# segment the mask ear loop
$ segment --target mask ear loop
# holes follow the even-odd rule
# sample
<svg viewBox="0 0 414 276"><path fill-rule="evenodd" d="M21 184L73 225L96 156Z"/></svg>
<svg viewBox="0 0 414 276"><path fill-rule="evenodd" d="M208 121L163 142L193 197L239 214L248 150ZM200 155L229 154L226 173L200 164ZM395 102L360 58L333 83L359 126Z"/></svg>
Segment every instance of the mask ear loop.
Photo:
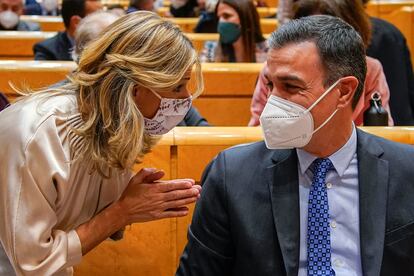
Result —
<svg viewBox="0 0 414 276"><path fill-rule="evenodd" d="M309 112L324 98L327 94L333 90L340 81L342 79L338 79L335 83L330 86L319 98L319 99L314 102L305 112Z"/></svg>
<svg viewBox="0 0 414 276"><path fill-rule="evenodd" d="M310 112L327 94L333 90L340 81L340 79L339 79L333 84L321 95L319 99L312 104L306 111L306 112ZM313 134L316 132L328 123L335 114L337 113L338 109L337 109L325 120L326 121L317 128L311 133Z"/></svg>

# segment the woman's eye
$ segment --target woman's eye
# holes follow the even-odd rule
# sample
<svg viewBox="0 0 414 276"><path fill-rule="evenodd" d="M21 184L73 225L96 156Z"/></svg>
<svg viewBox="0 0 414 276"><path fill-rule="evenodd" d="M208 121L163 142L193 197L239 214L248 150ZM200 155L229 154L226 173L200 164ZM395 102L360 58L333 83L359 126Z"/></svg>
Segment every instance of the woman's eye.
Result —
<svg viewBox="0 0 414 276"><path fill-rule="evenodd" d="M177 93L180 92L183 86L184 85L180 85L176 87L176 89L175 87L173 91Z"/></svg>

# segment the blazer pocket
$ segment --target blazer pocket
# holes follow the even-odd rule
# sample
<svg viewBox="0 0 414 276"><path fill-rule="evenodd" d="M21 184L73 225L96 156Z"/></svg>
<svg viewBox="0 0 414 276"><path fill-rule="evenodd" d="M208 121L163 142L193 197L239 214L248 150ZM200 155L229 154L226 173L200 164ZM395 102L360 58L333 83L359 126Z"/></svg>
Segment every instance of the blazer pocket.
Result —
<svg viewBox="0 0 414 276"><path fill-rule="evenodd" d="M408 224L397 228L392 230L385 233L385 245L391 245L398 242L409 238L413 238L414 236L414 222L412 222Z"/></svg>

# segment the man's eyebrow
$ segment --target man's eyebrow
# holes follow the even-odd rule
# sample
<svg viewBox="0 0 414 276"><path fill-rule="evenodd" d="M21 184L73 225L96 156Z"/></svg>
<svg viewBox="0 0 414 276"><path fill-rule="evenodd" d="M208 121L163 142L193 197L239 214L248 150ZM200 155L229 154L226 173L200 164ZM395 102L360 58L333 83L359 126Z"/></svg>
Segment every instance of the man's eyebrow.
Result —
<svg viewBox="0 0 414 276"><path fill-rule="evenodd" d="M284 76L279 76L276 78L280 81L293 81L298 82L303 85L307 84L300 78L294 75L286 75Z"/></svg>

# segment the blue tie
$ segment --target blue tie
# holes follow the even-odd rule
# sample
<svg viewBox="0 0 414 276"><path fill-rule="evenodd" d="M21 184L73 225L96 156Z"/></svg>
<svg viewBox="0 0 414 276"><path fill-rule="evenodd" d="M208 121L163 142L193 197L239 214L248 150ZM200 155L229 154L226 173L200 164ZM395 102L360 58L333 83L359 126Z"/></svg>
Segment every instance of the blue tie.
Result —
<svg viewBox="0 0 414 276"><path fill-rule="evenodd" d="M328 199L325 181L327 172L334 167L329 159L323 159L319 158L313 162L314 170L312 185L310 189L308 207L307 251L308 257L308 276L319 275L335 275L334 271L331 267L331 254L330 233L329 210Z"/></svg>

